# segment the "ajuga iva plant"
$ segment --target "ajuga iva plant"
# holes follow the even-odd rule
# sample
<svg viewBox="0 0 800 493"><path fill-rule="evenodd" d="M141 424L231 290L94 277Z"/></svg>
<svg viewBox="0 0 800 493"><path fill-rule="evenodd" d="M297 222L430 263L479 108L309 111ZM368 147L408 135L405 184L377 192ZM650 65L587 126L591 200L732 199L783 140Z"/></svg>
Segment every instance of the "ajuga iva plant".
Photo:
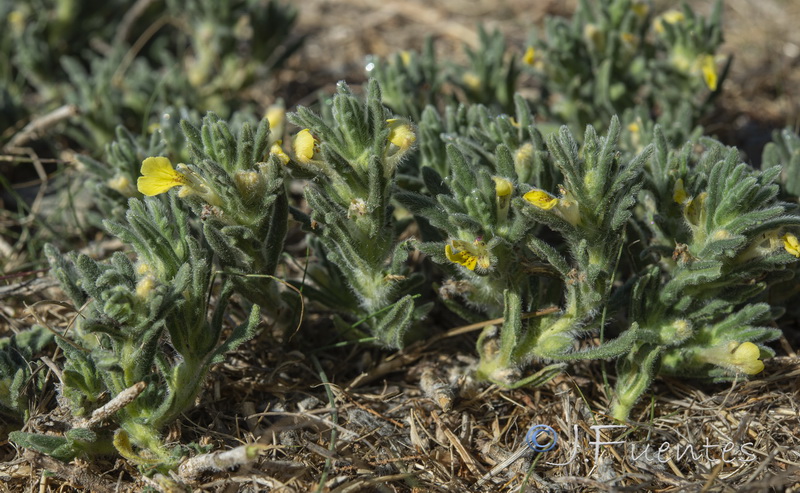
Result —
<svg viewBox="0 0 800 493"><path fill-rule="evenodd" d="M418 122L424 108L429 105L438 105L443 96L442 89L446 75L443 69L442 62L435 55L433 39L429 37L425 42L423 51L419 53L412 51L402 51L384 59L375 57L369 59L367 72L369 76L378 80L381 86L383 101L390 109L400 115Z"/></svg>
<svg viewBox="0 0 800 493"><path fill-rule="evenodd" d="M691 143L678 150L670 150L662 133L656 131L656 149L648 163L646 177L636 216L639 231L643 231L644 257L655 261L630 281L631 291L628 318L637 335L633 349L618 361L616 391L612 413L616 419L626 420L634 404L656 375L673 375L722 381L757 374L765 367L760 359L775 354L765 343L780 336L779 330L767 326L781 311L763 302L763 292L770 286L791 276L793 271L785 267L800 257L796 233L800 218L787 210L786 204L778 200L780 167L772 167L760 172L741 162L736 149L727 149L711 139L703 139L706 150L698 159L693 156Z"/></svg>
<svg viewBox="0 0 800 493"><path fill-rule="evenodd" d="M294 157L290 164L295 176L310 180L304 194L312 213L309 218L296 214L323 247L324 269L311 273L317 289L305 291L322 301L348 299L343 303L332 307L356 319L338 322L342 330L351 330L348 325L363 319L369 331L382 345L401 347L411 324L421 316L423 308L416 307L411 293L421 280L421 276L410 274L405 264L410 246L408 241L399 241L400 228L393 215L392 196L397 167L414 145L416 136L411 122L394 118L382 104L378 82L371 79L364 101L353 95L345 84L341 83L332 101L332 121L326 121L302 106L288 119L303 129L294 137ZM347 336L357 335L351 331Z"/></svg>
<svg viewBox="0 0 800 493"><path fill-rule="evenodd" d="M513 99L519 72L515 58L508 53L505 37L498 29L490 33L480 24L478 29L479 43L475 50L466 45L464 49L469 61L467 67L458 66L454 67L454 83L460 86L465 92L469 101L490 106L497 105L500 110L509 111L513 110Z"/></svg>
<svg viewBox="0 0 800 493"><path fill-rule="evenodd" d="M33 360L34 356L38 353L53 340L53 334L41 325L36 325L13 336L0 338L0 420L3 424L0 428L0 436L5 436L8 431L24 423L29 416L29 407L33 401L32 397L34 392L43 390L44 372L37 372Z"/></svg>
<svg viewBox="0 0 800 493"><path fill-rule="evenodd" d="M515 109L513 116L502 114L496 116L491 109L483 105L448 105L442 115L433 107L426 108L419 124L419 156L417 160L420 167L431 167L443 177L450 175L446 153L447 143L454 143L474 162L491 164L495 158L495 151L502 144L512 155L514 171L518 181L548 187L555 184L556 169L545 165L543 161L546 151L543 137L537 126L533 126L534 118L529 105L523 97L518 94L514 97Z"/></svg>
<svg viewBox="0 0 800 493"><path fill-rule="evenodd" d="M418 121L427 104L440 107L459 101L465 103L480 103L495 110L512 111L514 104L514 93L519 76L517 62L508 51L505 37L497 30L489 32L482 26L478 26L478 43L477 47L464 46L467 64L448 63L436 57L432 40L428 38L422 52L403 51L385 59L373 58L368 65L369 76L377 79L383 89L383 102L398 114Z"/></svg>
<svg viewBox="0 0 800 493"><path fill-rule="evenodd" d="M164 471L176 467L184 452L178 447L166 446L160 435L162 430L193 405L211 364L222 360L225 353L253 336L259 320L259 308L255 305L247 319L222 342L223 318L231 286L225 282L220 290L214 290L210 251L190 228L187 216L174 197L167 205L159 199L149 198L143 201L131 199L125 223L107 222L108 229L133 249L136 257L132 260L124 253L116 252L108 262L98 262L83 254L63 256L51 246L46 251L53 272L82 315L74 329L56 338L65 358L59 384L59 402L71 411L74 420L65 424L67 431L62 435L15 432L9 436L17 445L43 452L65 461L81 455L118 454L151 471ZM213 313L209 313L210 299L216 299Z"/></svg>
<svg viewBox="0 0 800 493"><path fill-rule="evenodd" d="M543 37L535 36L523 58L523 67L534 74L541 84L544 103L540 109L547 118L568 124L576 130L590 123L600 130L614 116L641 105L648 116L654 115L664 127L676 132L675 138L683 141L707 110L727 71L719 69L715 53L721 43L721 2L717 2L709 19L697 14L685 4L681 11L671 10L653 18L650 3L640 0L615 0L596 3L580 1L573 18L547 17ZM692 124L672 128L671 121L681 120L688 115Z"/></svg>
<svg viewBox="0 0 800 493"><path fill-rule="evenodd" d="M188 2L167 0L167 12L186 23L186 30L175 37L175 41L183 48L174 55L165 54L161 57L164 66L168 67L176 63L182 67L173 83L177 93L190 93L195 95L196 103L193 107L202 110L209 110L227 116L232 99L241 98L247 91L261 83L290 56L299 48L305 37L291 34L298 12L291 4L272 0L224 0L220 1L194 0ZM178 60L171 60L175 55Z"/></svg>
<svg viewBox="0 0 800 493"><path fill-rule="evenodd" d="M103 219L121 220L127 210L129 198L143 198L143 194L139 192L136 185L140 170L141 163L145 158L155 155L178 155L184 148L183 134L178 124L181 118L190 118L187 111L181 111L169 108L162 114L159 123L151 125L149 135L137 135L120 125L116 128L114 140L106 145L104 155L100 160L88 155L80 155L76 158L85 168L88 185L94 192L92 198L99 213L99 217L92 216L92 222L100 226ZM81 186L87 185L84 181Z"/></svg>
<svg viewBox="0 0 800 493"><path fill-rule="evenodd" d="M558 361L576 358L611 358L628 349L633 340L631 334L588 350L575 352L575 344L581 337L601 327L602 308L611 295L617 262L648 149L626 162L615 149L620 131L619 121L613 120L607 137L601 137L589 126L582 150L565 126L547 140L547 153L535 128L524 131L532 140L525 143L505 115L482 127L494 130L495 139L507 142L495 144L495 156L483 162L464 158L476 151L462 139L446 149L451 174L445 178L427 166L422 169L429 195L407 194L399 198L440 232L445 241L423 243L420 248L452 274L439 291L444 298L458 298L490 316L504 316L502 328L488 327L477 341L481 358L478 375L504 385L518 385L545 377L546 371L519 381L518 369L532 360ZM555 306L559 308L545 315L523 320L523 313ZM530 146L531 153L524 165L514 160L522 147ZM509 145L518 147L513 155ZM517 138L497 139L502 135ZM491 133L482 133L489 140Z"/></svg>
<svg viewBox="0 0 800 493"><path fill-rule="evenodd" d="M3 2L2 17L7 23L8 29L4 29L1 37L9 40L13 50L6 52L12 54L6 59L12 68L42 99L37 103L48 103L60 91L59 85L65 81L65 74L60 64L62 57L71 53L82 56L90 51L91 39L96 38L111 39L128 6L125 1L90 1L82 2L45 0L35 4L19 0Z"/></svg>
<svg viewBox="0 0 800 493"><path fill-rule="evenodd" d="M283 242L287 231L288 203L283 180L283 167L288 158L271 132L268 118L263 118L255 129L245 122L235 137L228 123L209 112L199 129L184 119L181 124L187 143L191 163L173 165L168 157L149 157L142 162L141 174L137 182L138 190L145 195L159 195L176 187L178 197L187 202L203 223L204 236L219 259L220 264L226 274L234 276L233 281L239 292L248 299L264 307L274 315L282 307L275 283L268 278L274 274L283 249Z"/></svg>

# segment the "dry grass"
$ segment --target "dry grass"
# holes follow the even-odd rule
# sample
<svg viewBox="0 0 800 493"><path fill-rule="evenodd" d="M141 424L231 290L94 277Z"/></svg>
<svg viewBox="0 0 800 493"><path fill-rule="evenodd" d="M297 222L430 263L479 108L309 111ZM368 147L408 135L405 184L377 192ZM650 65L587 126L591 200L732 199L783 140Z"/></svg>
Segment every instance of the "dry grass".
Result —
<svg viewBox="0 0 800 493"><path fill-rule="evenodd" d="M442 315L430 320L433 333L452 330L398 353L356 345L319 350L335 341L327 314L311 310L302 336L285 341L269 331L213 370L201 402L168 432L168 441L195 442L220 450L248 442L266 444L264 455L249 467L203 477L190 486L196 491L352 492L503 491L785 491L800 488L800 367L795 350L800 338L794 322L786 322L786 336L777 348L781 356L770 361L759 380L722 385L661 379L634 412L630 428L596 429L614 422L604 415L614 381L612 366L597 362L579 364L542 387L505 390L471 380L469 371L475 363L474 331L452 329L459 323ZM308 0L302 3L300 28L312 36L301 55L294 58L281 79L292 102L307 102L312 89L329 88L338 80L361 81L365 56L419 47L425 35L434 34L444 55L456 57L462 43L475 43L477 21L502 29L521 50L530 25L547 13L569 13L563 2L482 1ZM800 17L800 4L789 0L726 1L727 41L724 51L736 55L733 73L726 84L722 115L708 128L745 147L756 146L768 128L800 121L800 38L794 21ZM148 483L124 461L63 464L36 453L18 451L6 442L0 448L0 491L139 491ZM45 299L63 299L44 278L31 284L0 290L0 335L33 323L22 305ZM546 453L526 452L525 433L534 424L550 425L558 434L558 447ZM53 392L40 396L34 424L43 430L59 418L45 412L54 405ZM52 327L63 327L69 322L69 311L54 304L37 310ZM597 440L626 442L596 448Z"/></svg>

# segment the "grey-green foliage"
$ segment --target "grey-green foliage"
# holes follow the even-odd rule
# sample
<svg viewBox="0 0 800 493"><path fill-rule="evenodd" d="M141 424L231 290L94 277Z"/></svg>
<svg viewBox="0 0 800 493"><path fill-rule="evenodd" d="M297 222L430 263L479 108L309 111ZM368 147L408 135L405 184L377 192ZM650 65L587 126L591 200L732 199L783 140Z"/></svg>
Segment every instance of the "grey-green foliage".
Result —
<svg viewBox="0 0 800 493"><path fill-rule="evenodd" d="M532 44L534 56L527 66L542 83L544 104L539 108L548 118L568 124L575 130L589 123L600 129L614 115L639 107L649 115L645 120L656 119L671 135L684 139L708 110L711 101L725 78L727 66L719 70L714 55L722 42L721 19L721 2L716 3L711 15L707 18L694 12L687 4L670 16L653 16L649 3L638 0L617 0L593 3L582 0L572 18L546 17L543 36L534 36ZM689 126L672 126L676 120L684 121L688 116Z"/></svg>
<svg viewBox="0 0 800 493"><path fill-rule="evenodd" d="M465 67L459 66L455 67L452 81L463 89L466 93L469 101L486 105L497 105L499 109L510 112L514 104L513 99L519 73L515 58L508 53L505 37L499 30L489 32L480 24L478 28L479 41L478 46L474 49L468 46L463 47L470 63Z"/></svg>
<svg viewBox="0 0 800 493"><path fill-rule="evenodd" d="M630 281L632 285L628 318L638 326L637 344L631 352L618 362L617 392L613 413L618 419L626 419L632 406L657 374L666 374L724 380L760 372L759 356L770 356L775 353L764 344L778 337L781 332L766 325L780 313L761 301L761 293L768 287L794 275L786 266L796 260L789 238L800 224L800 217L790 214L786 204L778 200L780 167L772 167L760 172L741 162L737 149L729 149L710 139L704 139L705 153L696 157L690 144L675 150L668 149L664 136L660 134L656 151L651 158L636 220L645 235L643 256L652 263Z"/></svg>
<svg viewBox="0 0 800 493"><path fill-rule="evenodd" d="M422 193L402 193L397 195L398 200L421 218L423 244L419 247L434 260L447 266L451 275L459 270L445 258L445 246L451 239L473 243L479 249L486 247L487 251L517 249L532 226L510 205L513 193L502 198L497 196L495 180L506 181L510 186L529 185L545 188L555 188L559 174L549 161L543 136L533 125L531 112L524 100L517 97L516 122L506 115L493 116L488 108L481 105L448 106L443 117L432 106L426 109L419 127L420 163L419 173L423 181ZM462 296L446 300L452 308L456 308L457 298L464 298L468 305L457 309L463 314L470 307L488 310L488 314L498 316L502 313L502 298L507 276L512 271L519 272L506 251L505 255L488 254L504 261L491 267L491 276L465 273L470 279L467 284L461 283ZM453 288L449 281L443 289Z"/></svg>
<svg viewBox="0 0 800 493"><path fill-rule="evenodd" d="M392 115L382 104L380 90L376 80L371 80L364 102L352 95L348 87L341 83L332 103L332 121L326 121L302 106L288 118L302 128L308 128L318 150L309 158L297 154L291 165L296 176L311 179L304 193L312 212L310 219L302 218L325 250L325 257L337 270L328 279L345 278L350 293L348 305L335 307L356 320L366 318L368 329L380 343L394 347L402 347L407 328L422 315L410 295L423 278L418 274L411 274L405 264L410 246L408 241L399 241L398 223L393 216L392 195L397 167L414 142L411 127L398 121L388 122ZM391 141L393 131L403 132L400 146ZM331 286L330 282L323 280L319 287Z"/></svg>
<svg viewBox="0 0 800 493"><path fill-rule="evenodd" d="M490 326L479 339L478 349L481 354L480 376L502 383L513 384L517 369L532 359L559 360L616 356L631 346L633 334L585 352L573 352L573 343L600 325L602 307L611 294L616 265L644 165L651 148L634 157L624 157L616 150L620 132L619 121L612 120L608 137L601 137L589 126L581 148L565 126L547 139L546 149L541 135L532 125L523 102L519 103L518 115L525 125L517 129L503 116L492 119L479 110L480 121L465 138L451 138L447 149L448 173L446 178L430 167L421 168L428 194L402 193L398 198L440 233L442 239L419 246L451 276L439 291L447 304L463 314L466 308L478 309L490 317L503 315L505 322L498 332ZM521 312L554 305L564 304L559 312L523 321ZM544 232L543 225L558 236L545 240L537 236ZM523 166L517 158L525 146L527 160ZM465 301L467 306L458 308L457 299ZM480 151L494 148L494 156Z"/></svg>
<svg viewBox="0 0 800 493"><path fill-rule="evenodd" d="M190 227L185 213L174 199L167 206L158 199L132 200L124 223L108 222L106 227L136 252L135 261L119 251L107 262L99 262L81 254L62 255L51 246L46 249L52 270L76 306L86 306L76 327L57 341L65 356L59 399L75 417L85 420L105 402L138 385L145 385L139 395L107 418L108 426L81 424L76 421L64 437L45 439L41 435L19 432L10 435L13 442L68 460L80 454L113 452L112 441L118 452L136 463L164 470L174 467L178 459L159 437L160 431L193 405L210 365L222 360L224 354L253 336L259 319L259 308L255 305L247 320L222 341L223 317L230 294L230 285L222 286L211 315L208 304L213 290L210 253Z"/></svg>
<svg viewBox="0 0 800 493"><path fill-rule="evenodd" d="M166 11L171 15L185 22L188 28L186 32L179 33L173 41L181 48L175 53L168 52L160 54L164 68L176 64L181 67L174 79L175 88L198 95L199 110L211 110L224 114L230 106L231 99L240 98L242 91L257 84L264 79L298 49L304 38L291 33L299 12L289 3L284 3L273 0L198 0L186 1L166 0Z"/></svg>
<svg viewBox="0 0 800 493"><path fill-rule="evenodd" d="M7 423L20 423L27 419L28 413L34 392L41 390L43 382L43 374L37 371L37 365L32 358L53 340L52 332L41 326L36 325L13 336L0 338L0 417ZM4 426L0 431L3 435L7 431Z"/></svg>
<svg viewBox="0 0 800 493"><path fill-rule="evenodd" d="M517 100L516 125L507 115L494 116L483 106L449 108L443 118L432 108L426 109L420 127L422 184L395 196L418 217L424 240L418 247L441 268L445 278L439 289L441 303L469 320L503 316L502 327L488 327L477 341L481 360L477 375L510 386L539 381L552 374L553 364L523 379L519 371L531 361L555 362L576 359L617 359L618 375L614 415L626 420L633 405L657 375L676 375L724 380L758 373L763 366L759 358L774 354L765 344L780 333L767 326L781 311L764 303L764 290L793 275L788 267L800 252L794 233L800 220L789 204L779 201L778 166L758 172L740 161L738 152L706 137L675 145L674 134L639 113L625 128L613 117L603 138L589 125L580 145L566 126L544 137L523 101ZM530 312L553 306L559 309L537 317ZM588 342L600 331L601 344ZM775 146L775 156L789 154Z"/></svg>
<svg viewBox="0 0 800 493"><path fill-rule="evenodd" d="M772 141L765 146L762 156L762 168L768 168L776 166L781 166L782 168L779 180L783 191L789 196L795 199L800 196L800 137L796 132L786 127L786 129L774 131L772 135Z"/></svg>
<svg viewBox="0 0 800 493"><path fill-rule="evenodd" d="M426 106L439 104L442 87L445 81L445 75L442 63L435 55L433 39L429 37L425 42L422 52L408 51L397 53L386 59L375 58L370 60L373 69L368 70L370 77L375 78L381 85L384 103L398 114L410 118L415 121L419 121L422 111Z"/></svg>
<svg viewBox="0 0 800 493"><path fill-rule="evenodd" d="M90 152L98 152L113 138L115 129L120 124L131 130L146 127L161 108L168 106L192 108L199 111L215 110L226 117L230 111L252 104L250 89L263 82L300 46L304 37L291 34L298 13L293 7L277 1L233 0L214 2L204 0L155 2L147 8L138 10L127 2L87 2L42 0L33 3L16 1L3 3L2 13L9 26L0 35L0 45L12 47L13 57L0 63L0 77L6 82L0 115L11 124L28 115L40 115L64 103L75 104L80 114L56 130L65 133Z"/></svg>
<svg viewBox="0 0 800 493"><path fill-rule="evenodd" d="M437 58L432 39L428 38L421 53L413 51L403 51L385 59L375 58L369 62L375 65L368 74L380 83L383 93L383 102L398 114L418 122L427 105L440 108L458 101L465 103L481 103L495 110L510 111L514 108L514 94L519 76L518 64L510 53L504 35L498 30L489 32L480 24L478 30L478 45L474 48L467 45L463 47L468 63L461 65Z"/></svg>
<svg viewBox="0 0 800 493"><path fill-rule="evenodd" d="M498 114L484 105L447 105L442 115L433 107L426 108L419 123L419 166L433 168L443 177L451 174L446 148L450 144L457 144L468 161L476 166L496 167L496 150L501 146L511 153L516 180L543 188L551 188L556 184L558 171L544 163L546 152L544 138L539 126L534 124L534 116L528 103L518 94L514 97L515 111L512 116L503 113Z"/></svg>
<svg viewBox="0 0 800 493"><path fill-rule="evenodd" d="M34 2L15 0L3 3L2 17L7 23L1 38L8 39L13 49L9 58L7 71L24 80L44 101L37 102L50 102L58 91L58 86L67 79L61 63L62 56L71 55L84 56L92 50L92 39L111 39L128 6L127 2L118 0L106 1L43 0Z"/></svg>
<svg viewBox="0 0 800 493"><path fill-rule="evenodd" d="M723 64L714 57L722 41L721 2L717 2L709 16L700 15L684 3L681 10L666 16L654 16L649 3L641 0L615 0L607 2L580 1L572 18L546 16L542 35L534 33L527 52L521 57L509 49L502 34L479 27L479 45L475 50L466 46L467 64L460 64L437 59L430 39L421 53L404 51L387 58L371 60L375 67L369 74L378 79L384 89L384 102L395 111L416 120L425 121L425 106L431 105L440 110L454 102L480 103L496 111L512 112L514 106L514 93L519 83L521 70L529 72L541 95L531 100L540 118L557 126L567 124L576 135L589 123L602 132L613 115L635 113L622 119L626 125L638 121L642 125L658 122L672 143L681 143L700 132L698 124L707 113L727 74L729 61ZM646 139L640 150L650 143Z"/></svg>
<svg viewBox="0 0 800 493"><path fill-rule="evenodd" d="M192 164L186 165L201 177L208 194L189 194L186 199L202 221L204 236L213 250L218 256L221 267L229 274L233 274L233 283L242 295L272 311L280 309L275 283L266 277L274 274L283 250L283 244L287 231L289 208L284 183L283 165L279 157L270 153L270 148L280 136L271 134L268 119L262 119L255 128L245 121L235 136L229 124L210 112L199 129L186 120L181 122Z"/></svg>

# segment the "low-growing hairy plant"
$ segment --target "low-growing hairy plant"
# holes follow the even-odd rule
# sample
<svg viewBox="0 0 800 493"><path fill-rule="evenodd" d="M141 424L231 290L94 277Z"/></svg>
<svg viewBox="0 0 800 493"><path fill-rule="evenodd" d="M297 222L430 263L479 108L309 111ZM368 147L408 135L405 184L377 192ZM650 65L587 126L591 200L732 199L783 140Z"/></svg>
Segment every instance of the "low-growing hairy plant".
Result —
<svg viewBox="0 0 800 493"><path fill-rule="evenodd" d="M626 419L633 403L646 389L654 375L661 374L708 378L719 381L759 373L764 367L760 359L775 353L763 343L779 338L780 332L766 325L779 315L780 311L762 302L761 294L770 286L793 276L793 271L785 267L800 257L795 231L800 224L800 218L778 199L780 166L758 172L740 161L737 149L727 149L711 139L704 140L706 150L699 156L693 155L691 143L678 150L669 150L665 137L657 133L656 150L649 162L647 177L637 209L637 228L645 233L643 256L652 263L628 282L632 286L628 319L639 328L636 347L618 362L617 395L612 413L619 419Z"/></svg>
<svg viewBox="0 0 800 493"><path fill-rule="evenodd" d="M273 314L281 307L275 283L266 278L274 274L283 250L289 212L283 170L287 156L278 143L280 135L271 133L269 119L264 117L255 129L247 123L243 125L235 138L228 124L212 113L204 117L202 127L198 128L184 120L181 124L187 141L192 164L179 166L180 171L173 171L170 163L163 158L153 158L143 163L143 172L148 164L153 171L139 180L139 189L146 194L158 193L163 186L180 185L179 196L183 196L203 223L204 237L218 257L221 266L228 274L234 274L233 282L239 292L253 302L268 308ZM161 182L160 173L170 175Z"/></svg>
<svg viewBox="0 0 800 493"><path fill-rule="evenodd" d="M697 133L699 120L707 114L727 74L729 61L723 65L716 53L722 42L721 18L722 4L718 1L708 18L698 14L684 2L680 10L670 10L654 16L649 2L641 0L614 0L596 3L581 1L571 19L555 16L546 16L542 33L534 32L523 54L512 57L502 34L479 29L479 45L477 49L464 48L467 64L460 64L437 59L432 41L428 40L422 52L404 51L387 58L371 60L369 74L380 82L384 90L384 103L400 114L424 121L424 106L432 105L440 109L456 102L482 104L495 111L512 112L514 104L514 92L520 87L520 74L529 73L538 95L529 101L541 119L557 127L566 123L575 134L591 123L597 131L604 131L613 115L625 115L624 125L659 123L672 143L681 143Z"/></svg>
<svg viewBox="0 0 800 493"><path fill-rule="evenodd" d="M5 424L0 429L0 436L5 436L9 429L22 424L28 420L32 393L42 389L44 381L43 374L37 371L32 362L34 355L39 352L53 340L53 334L41 325L36 325L13 336L0 338L0 416Z"/></svg>
<svg viewBox="0 0 800 493"><path fill-rule="evenodd" d="M445 241L424 244L420 247L437 262L459 264L455 279L447 280L439 291L444 298L460 298L492 317L502 314L505 320L498 334L496 327L486 328L478 343L481 360L478 375L500 383L517 384L516 370L534 358L552 361L580 358L608 358L616 356L630 347L632 335L585 352L574 352L574 342L580 335L599 328L602 308L610 296L618 256L625 237L624 228L630 216L642 168L650 149L626 162L621 162L615 148L620 130L618 121L613 121L609 137L601 139L589 126L581 151L566 127L548 139L546 155L529 170L523 168L528 178L557 177L563 183L556 188L553 181L542 180L540 185L521 182L509 147L503 143L496 147L496 157L487 164L466 160L461 150L453 144L447 149L451 172L445 180L430 168L422 168L432 198L412 194L401 197L414 211L439 230ZM560 303L564 306L556 313L522 321L522 313ZM538 236L545 231L541 225L561 237L556 247ZM527 146L541 145L541 137L535 129L529 129L528 135L537 136Z"/></svg>
<svg viewBox="0 0 800 493"><path fill-rule="evenodd" d="M219 290L214 290L210 252L191 229L186 214L174 198L167 204L151 197L143 201L131 199L125 223L107 222L108 229L132 248L136 255L134 261L122 252L115 253L109 262L100 263L84 255L63 256L51 246L46 251L54 273L77 308L87 304L75 329L56 338L65 358L59 389L59 401L75 418L63 435L46 435L27 432L12 432L9 438L19 445L37 450L64 461L83 455L118 453L137 465L162 471L176 467L183 454L182 449L166 446L159 435L162 430L193 405L211 365L222 360L224 354L253 336L259 321L259 307L254 305L248 319L222 341L223 317L231 291L231 284L226 282ZM208 303L214 300L213 311Z"/></svg>
<svg viewBox="0 0 800 493"><path fill-rule="evenodd" d="M703 134L702 123L727 74L729 63L716 55L722 41L720 1L706 18L687 6L656 14L645 0L580 1L573 19L547 17L541 37L533 33L522 54L509 49L501 32L479 29L477 49L466 48L464 65L437 58L431 39L420 53L402 51L387 59L371 59L371 76L361 97L342 81L316 114L302 105L289 115L280 101L255 118L251 107L266 107L261 86L303 40L290 34L298 12L271 0L179 1L167 0L129 15L121 35L113 32L122 20L115 15L90 38L72 22L85 10L74 2L43 2L43 16L17 1L0 7L9 29L0 33L0 48L27 42L10 60L0 60L0 123L8 125L67 101L79 110L50 150L78 144L92 206L86 224L103 227L125 247L102 261L74 252L63 255L51 244L44 249L52 273L79 313L75 325L61 332L38 326L0 342L0 416L11 423L9 441L65 461L98 455L123 456L147 474L185 474L184 478L253 460L264 447L256 444L188 460L188 445L166 443L161 433L195 402L213 365L256 335L262 314L284 330L297 318L274 276L295 273L294 266L281 267L292 217L304 233L310 255L302 274L285 283L334 313L329 320L339 338L398 349L425 335L423 321L431 310L448 310L471 324L495 319L478 335L476 377L508 388L542 384L577 360L605 360L616 364L609 414L624 423L658 376L675 376L720 382L759 375L780 332L774 323L799 288L789 285L800 258L800 138L789 130L775 133L758 170L743 161L738 152ZM62 355L46 361L57 379L58 405L70 413L58 430L27 427L34 392L47 388L33 358L54 339ZM76 55L54 44L59 35L84 49ZM299 127L288 146L284 119ZM535 86L515 93L522 79Z"/></svg>
<svg viewBox="0 0 800 493"><path fill-rule="evenodd" d="M310 218L296 214L323 247L323 269L310 272L316 286L307 293L348 315L352 322L364 319L370 333L383 345L402 348L408 328L430 307L416 307L412 294L423 280L422 275L410 273L405 263L411 247L409 241L398 241L403 226L394 219L393 186L398 166L414 146L416 138L413 126L406 120L394 118L382 104L379 84L373 80L369 85L364 103L354 96L346 85L340 84L333 102L332 121L326 121L302 106L288 118L303 129L294 137L294 158L290 163L294 176L310 180L304 194L312 212ZM350 330L346 321L338 323L342 330Z"/></svg>

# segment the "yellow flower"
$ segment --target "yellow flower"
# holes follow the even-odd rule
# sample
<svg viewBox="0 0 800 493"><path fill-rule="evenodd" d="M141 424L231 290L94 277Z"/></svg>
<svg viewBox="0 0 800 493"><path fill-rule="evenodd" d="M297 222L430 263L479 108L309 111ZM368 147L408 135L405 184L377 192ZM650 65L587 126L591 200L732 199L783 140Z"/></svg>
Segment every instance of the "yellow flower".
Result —
<svg viewBox="0 0 800 493"><path fill-rule="evenodd" d="M514 167L520 182L526 182L530 177L534 163L533 159L534 155L534 146L529 142L525 142L514 154Z"/></svg>
<svg viewBox="0 0 800 493"><path fill-rule="evenodd" d="M673 200L678 204L684 204L689 198L689 197L684 187L684 183L682 178L679 178L675 183L673 190Z"/></svg>
<svg viewBox="0 0 800 493"><path fill-rule="evenodd" d="M559 203L559 199L542 190L533 190L523 195L523 199L531 203L537 207L544 210L549 210L555 207Z"/></svg>
<svg viewBox="0 0 800 493"><path fill-rule="evenodd" d="M683 213L685 218L691 227L696 227L705 221L705 201L708 195L707 192L702 192L697 197L688 199L683 203L684 207Z"/></svg>
<svg viewBox="0 0 800 493"><path fill-rule="evenodd" d="M411 53L408 51L404 50L399 53L401 61L404 66L408 66L411 62Z"/></svg>
<svg viewBox="0 0 800 493"><path fill-rule="evenodd" d="M633 122L627 125L627 130L632 133L639 133L640 131L640 127L638 123L637 122Z"/></svg>
<svg viewBox="0 0 800 493"><path fill-rule="evenodd" d="M7 19L8 24L10 25L14 34L18 36L22 34L24 30L26 22L26 14L22 11L18 10L14 10L8 14Z"/></svg>
<svg viewBox="0 0 800 493"><path fill-rule="evenodd" d="M583 31L583 36L586 42L597 52L603 52L605 49L605 34L596 24L585 24Z"/></svg>
<svg viewBox="0 0 800 493"><path fill-rule="evenodd" d="M789 233L785 233L782 238L784 247L786 251L796 257L800 258L800 243L795 235Z"/></svg>
<svg viewBox="0 0 800 493"><path fill-rule="evenodd" d="M491 266L491 258L485 243L481 239L477 239L472 243L461 240L453 240L448 244L445 245L445 254L448 260L461 265L480 274L486 272Z"/></svg>
<svg viewBox="0 0 800 493"><path fill-rule="evenodd" d="M712 91L716 91L718 82L718 77L716 73L716 68L713 55L707 54L705 55L701 55L699 61L699 65L702 72L703 78L708 88Z"/></svg>
<svg viewBox="0 0 800 493"><path fill-rule="evenodd" d="M533 46L529 46L524 54L522 59L523 63L524 63L530 66L533 66L535 61L535 49Z"/></svg>
<svg viewBox="0 0 800 493"><path fill-rule="evenodd" d="M557 214L559 215L573 226L577 226L581 221L579 204L572 194L561 185L558 187L562 197L556 207Z"/></svg>
<svg viewBox="0 0 800 493"><path fill-rule="evenodd" d="M189 181L186 175L175 170L172 165L169 159L165 157L148 157L142 163L141 170L142 176L137 179L137 189L143 194L149 196L154 196L165 192L173 187L186 185Z"/></svg>
<svg viewBox="0 0 800 493"><path fill-rule="evenodd" d="M281 145L283 141L279 140L272 145L270 149L270 155L277 157L281 164L286 165L290 160L289 156L285 153Z"/></svg>
<svg viewBox="0 0 800 493"><path fill-rule="evenodd" d="M668 10L657 17L654 21L654 28L658 34L665 32L664 23L671 24L675 24L681 22L685 20L685 16L682 11L674 10Z"/></svg>
<svg viewBox="0 0 800 493"><path fill-rule="evenodd" d="M283 133L285 116L286 111L282 104L274 104L269 107L266 112L265 115L269 123L270 130L273 137L280 138Z"/></svg>
<svg viewBox="0 0 800 493"><path fill-rule="evenodd" d="M764 368L764 363L759 359L761 354L760 348L755 344L751 342L738 343L735 340L727 343L709 348L703 351L699 356L701 361L728 368L733 371L740 372L750 375L754 375L760 373Z"/></svg>
<svg viewBox="0 0 800 493"><path fill-rule="evenodd" d="M106 182L107 186L112 189L127 197L132 197L136 195L136 191L133 187L128 177L123 175L117 175L111 179Z"/></svg>
<svg viewBox="0 0 800 493"><path fill-rule="evenodd" d="M511 196L513 192L513 185L509 180L499 177L492 177L495 185L497 212L497 217L498 221L505 221L507 217L511 200Z"/></svg>
<svg viewBox="0 0 800 493"><path fill-rule="evenodd" d="M476 92L480 90L481 86L481 79L477 75L472 72L465 72L462 77L462 82L470 89Z"/></svg>
<svg viewBox="0 0 800 493"><path fill-rule="evenodd" d="M493 181L495 182L495 190L498 197L505 197L510 195L513 191L513 186L511 182L503 178L499 177L493 177Z"/></svg>
<svg viewBox="0 0 800 493"><path fill-rule="evenodd" d="M317 142L311 133L309 129L303 129L295 136L294 145L294 151L298 161L303 164L307 164L313 160L317 145Z"/></svg>
<svg viewBox="0 0 800 493"><path fill-rule="evenodd" d="M388 138L389 142L398 147L400 151L405 151L412 147L416 140L415 134L410 124L406 123L399 119L390 119L385 121L389 124L390 132Z"/></svg>
<svg viewBox="0 0 800 493"><path fill-rule="evenodd" d="M746 342L739 345L733 351L730 357L730 363L746 374L753 375L760 373L764 368L764 364L760 359L760 350L757 345L751 342Z"/></svg>
<svg viewBox="0 0 800 493"><path fill-rule="evenodd" d="M646 17L649 12L649 8L648 4L642 1L636 1L631 5L631 9L635 15L641 18Z"/></svg>
<svg viewBox="0 0 800 493"><path fill-rule="evenodd" d="M148 274L141 278L137 283L135 292L138 297L144 299L152 292L155 287L155 278L151 275Z"/></svg>

